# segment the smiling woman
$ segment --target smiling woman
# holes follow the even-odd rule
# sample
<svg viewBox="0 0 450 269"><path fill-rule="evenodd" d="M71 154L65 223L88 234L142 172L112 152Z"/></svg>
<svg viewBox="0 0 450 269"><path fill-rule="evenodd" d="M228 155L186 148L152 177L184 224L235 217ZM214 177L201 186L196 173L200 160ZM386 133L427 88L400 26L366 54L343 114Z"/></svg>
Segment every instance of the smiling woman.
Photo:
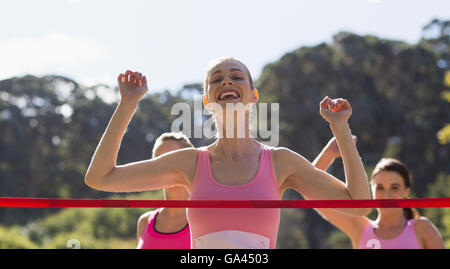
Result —
<svg viewBox="0 0 450 269"><path fill-rule="evenodd" d="M321 116L327 121L342 150L347 184L324 172L314 168L310 162L300 155L286 148L278 147L269 147L252 137L249 128L249 106L258 102L258 91L254 88L249 69L239 60L232 57L222 57L212 62L208 67L205 78L203 100L206 107L213 104L221 109L213 111L219 133L227 136L220 135L216 141L210 145L199 148L187 148L170 152L153 159L117 166L117 156L123 136L140 100L148 90L146 77L138 72L127 71L118 76L121 100L94 154L85 177L85 183L92 188L105 191L116 192L144 191L179 186L183 187L190 192L190 200L280 200L279 189L293 188L307 199L369 199L370 194L365 172L350 132L348 120L352 112L349 102L343 99L333 100L325 96L319 107ZM221 209L201 208L188 208L187 215L191 230L191 248L275 248L280 218L280 209L268 208L225 208ZM244 134L241 138L234 135L228 136L229 125L231 121L235 124L244 126ZM367 209L341 208L340 211L357 216L367 214ZM233 110L236 105L243 107L244 117L240 118Z"/></svg>

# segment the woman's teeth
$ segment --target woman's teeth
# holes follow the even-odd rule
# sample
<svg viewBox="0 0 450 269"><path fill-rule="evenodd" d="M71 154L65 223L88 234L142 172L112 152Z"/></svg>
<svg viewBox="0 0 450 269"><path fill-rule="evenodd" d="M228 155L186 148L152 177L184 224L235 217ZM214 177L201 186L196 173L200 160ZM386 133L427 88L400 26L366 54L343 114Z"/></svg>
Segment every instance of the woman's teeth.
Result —
<svg viewBox="0 0 450 269"><path fill-rule="evenodd" d="M241 97L240 96L237 92L233 91L227 91L220 94L219 99L220 100L226 100L233 99Z"/></svg>

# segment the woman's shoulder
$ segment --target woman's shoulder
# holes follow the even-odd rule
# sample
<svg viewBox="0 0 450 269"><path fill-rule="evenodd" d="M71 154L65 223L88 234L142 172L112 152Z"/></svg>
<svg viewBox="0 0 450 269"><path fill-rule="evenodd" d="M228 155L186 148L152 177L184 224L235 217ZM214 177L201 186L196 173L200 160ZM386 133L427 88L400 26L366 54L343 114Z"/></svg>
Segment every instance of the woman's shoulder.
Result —
<svg viewBox="0 0 450 269"><path fill-rule="evenodd" d="M185 163L189 163L189 161L193 162L197 163L196 162L199 152L203 150L203 148L198 148L190 147L188 148L184 148L174 151L165 154L171 155L170 156L170 158L173 163L180 164Z"/></svg>
<svg viewBox="0 0 450 269"><path fill-rule="evenodd" d="M272 150L275 162L286 163L290 161L294 161L298 162L300 160L306 162L310 162L300 154L288 148L284 147L272 147L271 150Z"/></svg>
<svg viewBox="0 0 450 269"><path fill-rule="evenodd" d="M429 230L434 228L434 225L427 217L421 216L416 219L413 220L414 228L419 232L426 232Z"/></svg>
<svg viewBox="0 0 450 269"><path fill-rule="evenodd" d="M194 155L198 154L199 151L204 151L205 149L205 147L201 147L197 148L193 147L189 147L185 148L179 149L175 151L172 151L172 153L176 153L175 152L179 155Z"/></svg>
<svg viewBox="0 0 450 269"><path fill-rule="evenodd" d="M154 216L158 211L159 213L159 209L154 209L156 210L146 212L141 215L138 220L138 223L141 224L148 224L148 220L149 218Z"/></svg>
<svg viewBox="0 0 450 269"><path fill-rule="evenodd" d="M445 244L444 244L441 236L439 231L435 225L427 218L422 216L414 220L414 227L415 233L418 239L421 243L424 248L430 248L435 249L445 248Z"/></svg>

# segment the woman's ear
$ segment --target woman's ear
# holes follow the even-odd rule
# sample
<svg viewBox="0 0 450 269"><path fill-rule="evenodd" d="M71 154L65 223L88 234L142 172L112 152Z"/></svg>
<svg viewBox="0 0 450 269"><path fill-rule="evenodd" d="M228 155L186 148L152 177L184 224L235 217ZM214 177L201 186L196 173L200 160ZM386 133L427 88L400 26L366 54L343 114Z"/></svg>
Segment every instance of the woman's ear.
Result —
<svg viewBox="0 0 450 269"><path fill-rule="evenodd" d="M206 94L204 94L203 97L203 103L205 107L206 107L208 103Z"/></svg>
<svg viewBox="0 0 450 269"><path fill-rule="evenodd" d="M257 89L255 88L254 87L253 92L258 102L259 98L259 94Z"/></svg>

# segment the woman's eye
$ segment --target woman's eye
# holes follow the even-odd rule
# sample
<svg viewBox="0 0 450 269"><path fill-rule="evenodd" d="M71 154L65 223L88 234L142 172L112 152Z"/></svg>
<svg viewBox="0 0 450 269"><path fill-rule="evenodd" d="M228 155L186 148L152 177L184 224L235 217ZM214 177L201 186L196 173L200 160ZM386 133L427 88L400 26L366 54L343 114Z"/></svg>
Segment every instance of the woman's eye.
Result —
<svg viewBox="0 0 450 269"><path fill-rule="evenodd" d="M241 77L233 77L233 79L238 80L244 79Z"/></svg>
<svg viewBox="0 0 450 269"><path fill-rule="evenodd" d="M221 81L221 79L216 79L212 81L212 83L216 83Z"/></svg>

